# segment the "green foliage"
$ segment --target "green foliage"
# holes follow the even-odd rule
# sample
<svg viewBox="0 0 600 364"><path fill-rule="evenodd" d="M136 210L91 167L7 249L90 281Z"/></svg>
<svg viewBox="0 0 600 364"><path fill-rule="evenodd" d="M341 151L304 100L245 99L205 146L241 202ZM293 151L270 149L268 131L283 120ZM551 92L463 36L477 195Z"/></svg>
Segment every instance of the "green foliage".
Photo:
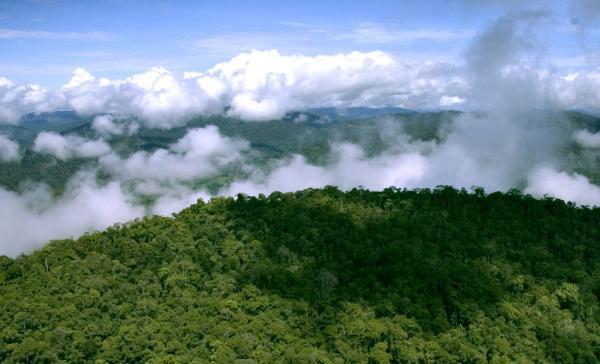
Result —
<svg viewBox="0 0 600 364"><path fill-rule="evenodd" d="M388 148L391 141L381 140L382 129L376 119L368 118L352 119L325 123L314 120L300 123L285 119L265 122L251 122L218 116L199 117L189 121L187 125L166 130L141 128L135 135L114 136L109 141L112 148L124 158L138 151L151 152L160 148L167 149L191 129L215 124L223 135L244 139L249 142L252 150L247 156L248 162L257 167L268 169L271 162L296 154L301 154L311 163L323 164L328 162L330 142L350 142L361 145L369 154L375 154ZM75 115L50 113L28 118L21 126L0 127L0 133L5 133L21 143L23 150L23 157L20 161L6 162L0 161L0 186L17 192L25 182L47 183L52 191L59 195L63 192L68 182L77 172L97 165L95 158L81 159L59 160L51 156L37 153L31 149L37 133L43 130L58 132L65 135L73 134L92 139L98 138L96 131L92 128L91 119L83 120ZM387 115L386 121L398 131L404 129L412 138L425 140L439 139L438 132L441 126L449 123L452 112ZM221 170L217 174L194 182L192 188L203 188L214 193L235 179L246 178L247 172L232 168ZM100 182L110 180L109 176L99 176ZM107 173L101 170L101 174Z"/></svg>
<svg viewBox="0 0 600 364"><path fill-rule="evenodd" d="M335 116L336 109L312 109L305 122L293 122L299 113L292 113L283 119L263 122L249 122L222 116L198 117L191 120L184 126L164 130L141 127L134 135L113 136L109 142L114 151L124 158L138 151L151 152L159 148L168 148L192 128L216 125L223 135L244 139L250 143L251 152L246 155L248 163L265 171L272 167L272 162L297 154L303 155L309 163L323 165L329 161L331 143L345 142L359 145L369 157L399 147L398 134L403 133L412 141L442 142L453 126L453 120L462 113L454 111L424 112L404 112L396 109L386 110L356 108L346 116ZM74 113L60 112L28 116L19 126L0 126L0 132L20 142L23 149L23 158L16 162L0 162L0 186L17 192L25 182L46 183L55 194L60 195L69 181L77 172L97 166L96 159L74 159L63 161L50 156L32 152L31 147L37 133L43 130L58 132L65 135L73 134L92 139L98 138L98 134L92 127L92 118L83 119ZM588 177L592 183L600 184L600 154L592 149L582 147L573 141L562 144L559 154L565 169ZM550 114L547 122L555 126L558 135L563 135L569 140L574 129L586 129L592 132L600 131L600 117L574 112ZM248 172L238 168L226 168L213 175L193 182L190 188L197 189L202 188L215 194L234 180L248 178ZM108 181L110 177L106 171L100 170L98 178L100 183ZM328 117L325 121L316 116Z"/></svg>
<svg viewBox="0 0 600 364"><path fill-rule="evenodd" d="M113 363L263 363L296 363L529 362L590 363L600 361L600 209L579 208L554 199L537 200L517 192L485 194L480 188L473 193L446 187L409 191L392 188L376 193L358 189L344 193L332 187L256 197L216 198L209 203L198 202L173 217L149 217L73 240L54 241L35 253L15 259L0 257L0 361L9 363L82 362Z"/></svg>

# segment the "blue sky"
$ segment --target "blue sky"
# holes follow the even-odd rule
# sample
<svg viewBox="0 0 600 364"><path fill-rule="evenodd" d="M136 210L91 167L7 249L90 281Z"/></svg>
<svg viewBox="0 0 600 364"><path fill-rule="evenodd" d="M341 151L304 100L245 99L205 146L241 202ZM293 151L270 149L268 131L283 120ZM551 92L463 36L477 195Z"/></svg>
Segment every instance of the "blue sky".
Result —
<svg viewBox="0 0 600 364"><path fill-rule="evenodd" d="M388 1L384 0L364 1L232 1L177 1L109 0L85 1L37 0L9 1L0 0L0 75L19 83L38 83L46 87L57 87L66 83L75 67L82 67L101 77L120 78L161 65L173 71L202 71L241 52L253 49L278 49L281 53L311 55L344 52L381 50L407 60L456 61L476 33L507 10L507 6L493 5L503 1ZM553 25L548 35L551 54L560 65L575 66L582 61L578 57L583 40L576 33L574 21L567 2L539 1L553 11ZM592 34L592 39L585 39L588 49L598 38L597 32ZM505 0L504 3L517 4L514 0Z"/></svg>

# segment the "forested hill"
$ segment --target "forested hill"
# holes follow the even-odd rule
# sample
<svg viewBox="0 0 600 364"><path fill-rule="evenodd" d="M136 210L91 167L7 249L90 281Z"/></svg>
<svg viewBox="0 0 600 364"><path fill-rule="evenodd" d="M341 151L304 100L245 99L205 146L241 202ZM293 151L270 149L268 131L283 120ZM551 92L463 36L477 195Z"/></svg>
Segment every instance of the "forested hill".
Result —
<svg viewBox="0 0 600 364"><path fill-rule="evenodd" d="M217 198L206 204L200 201L171 218L150 217L73 240L56 241L28 256L12 259L0 256L0 362L40 363L62 361L74 362L233 363L276 362L287 363L524 362L591 363L600 361L600 208L581 208L553 199L537 200L517 192L485 194L480 190L470 193L449 188L411 191L389 189L377 193L356 189L346 193L329 187L292 193L274 193L267 197Z"/></svg>

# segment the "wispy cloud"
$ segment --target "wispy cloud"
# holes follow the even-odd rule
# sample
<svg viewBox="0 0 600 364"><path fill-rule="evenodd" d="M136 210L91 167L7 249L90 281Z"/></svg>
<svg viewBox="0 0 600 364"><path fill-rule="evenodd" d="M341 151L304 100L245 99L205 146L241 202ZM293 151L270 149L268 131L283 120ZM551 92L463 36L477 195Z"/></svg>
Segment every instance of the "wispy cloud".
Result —
<svg viewBox="0 0 600 364"><path fill-rule="evenodd" d="M278 49L284 52L299 53L314 53L322 50L322 44L316 41L314 36L310 34L286 33L228 33L204 37L197 39L194 43L196 48L202 50L204 53L222 55L233 55L252 50Z"/></svg>
<svg viewBox="0 0 600 364"><path fill-rule="evenodd" d="M29 39L52 40L79 41L106 41L115 39L116 35L109 33L96 31L90 32L58 32L39 30L25 30L4 28L0 28L0 39Z"/></svg>
<svg viewBox="0 0 600 364"><path fill-rule="evenodd" d="M275 24L287 27L301 29L307 32L322 35L328 40L333 41L349 41L361 44L376 44L408 42L418 40L444 41L468 39L474 36L475 32L471 30L459 29L431 29L427 28L415 29L399 29L398 25L388 24L372 23L368 22L359 24L355 27L350 29L334 29L319 25L300 22L288 21L282 21Z"/></svg>
<svg viewBox="0 0 600 364"><path fill-rule="evenodd" d="M406 42L418 40L444 41L466 39L471 38L475 33L468 30L442 29L422 29L400 30L388 27L381 24L363 23L351 32L345 33L328 33L331 40L351 40L357 43L385 43Z"/></svg>
<svg viewBox="0 0 600 364"><path fill-rule="evenodd" d="M101 58L114 57L115 55L113 52L105 50L80 50L82 51L65 52L64 55L67 56L71 57L92 58Z"/></svg>
<svg viewBox="0 0 600 364"><path fill-rule="evenodd" d="M334 29L318 25L299 22L276 22L276 24L288 29L272 32L244 33L234 32L207 36L198 39L194 42L195 48L201 50L206 54L231 55L256 49L256 50L277 49L286 53L294 53L315 54L321 52L340 52L346 50L350 44L355 48L370 50L372 45L379 47L392 46L399 43L409 43L413 41L431 41L446 42L466 40L473 36L474 32L466 30L438 29L427 29L399 30L391 26L372 23L362 23L353 28L339 29Z"/></svg>

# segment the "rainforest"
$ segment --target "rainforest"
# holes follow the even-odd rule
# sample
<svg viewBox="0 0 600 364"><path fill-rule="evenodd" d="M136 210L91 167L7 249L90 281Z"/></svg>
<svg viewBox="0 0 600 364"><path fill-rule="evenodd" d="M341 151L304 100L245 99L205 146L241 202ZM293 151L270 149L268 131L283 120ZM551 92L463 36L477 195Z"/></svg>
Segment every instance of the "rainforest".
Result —
<svg viewBox="0 0 600 364"><path fill-rule="evenodd" d="M599 0L480 0L276 1L64 0L0 1L0 363L596 363L600 361L600 6Z"/></svg>
<svg viewBox="0 0 600 364"><path fill-rule="evenodd" d="M1 302L0 359L4 362L241 362L388 363L415 362L597 362L600 357L600 305L600 209L579 208L552 198L540 200L515 192L486 194L481 188L471 192L441 186L435 189L403 190L389 188L377 193L355 188L345 193L334 187L254 197L241 194L234 198L216 198L207 203L201 200L171 217L148 217L73 240L56 241L30 255L0 261L0 298Z"/></svg>

